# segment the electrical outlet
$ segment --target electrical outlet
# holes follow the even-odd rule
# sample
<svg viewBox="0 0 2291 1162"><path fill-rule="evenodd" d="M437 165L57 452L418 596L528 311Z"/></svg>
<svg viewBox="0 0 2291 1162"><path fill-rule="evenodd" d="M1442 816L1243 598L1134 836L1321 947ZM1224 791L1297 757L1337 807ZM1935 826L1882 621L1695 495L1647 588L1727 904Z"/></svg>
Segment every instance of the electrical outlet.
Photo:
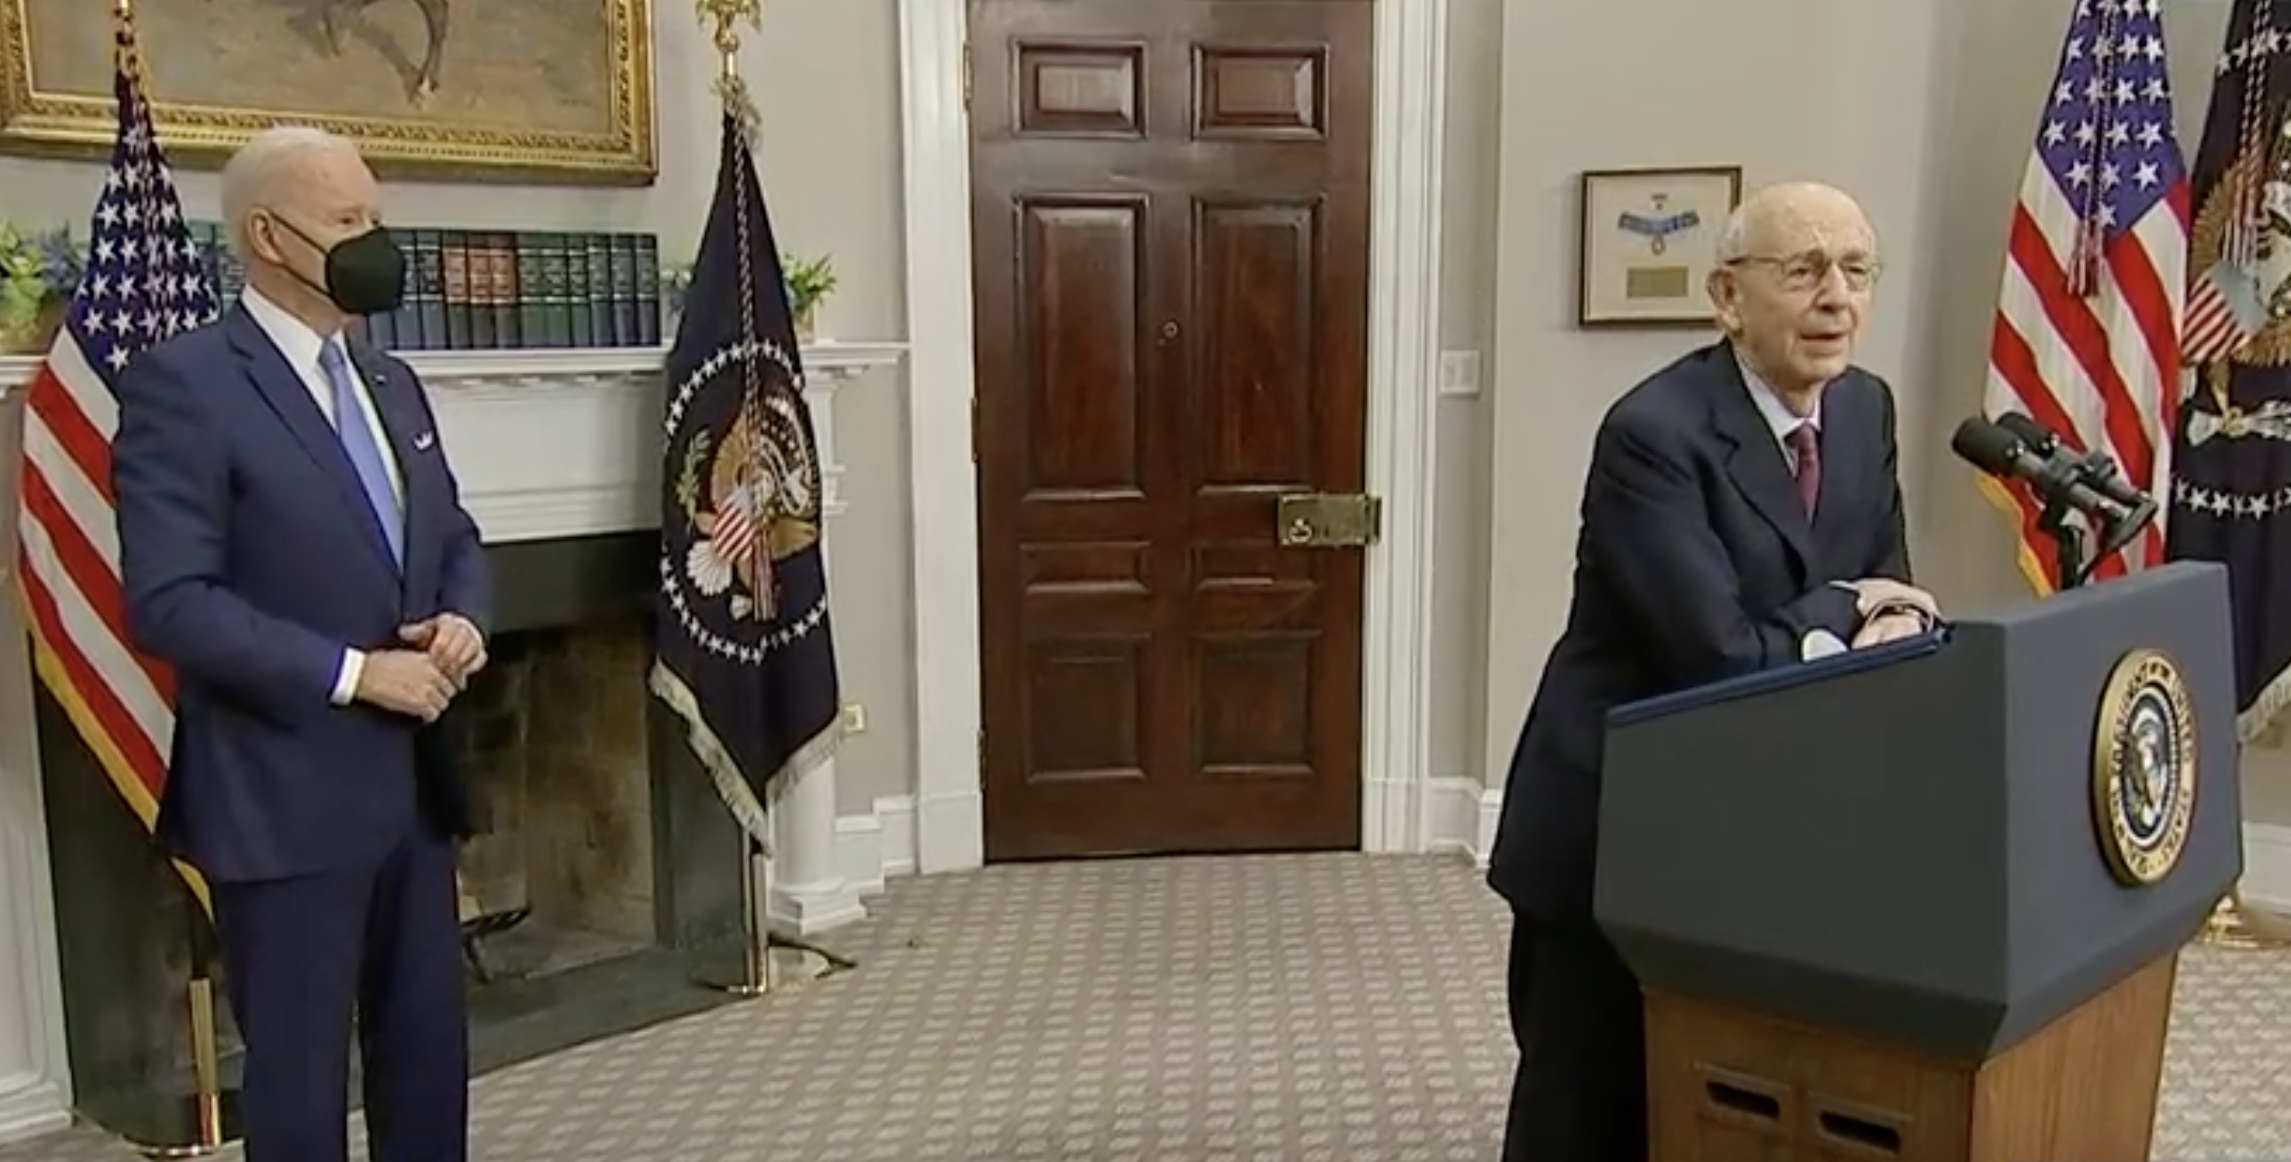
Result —
<svg viewBox="0 0 2291 1162"><path fill-rule="evenodd" d="M863 734L867 728L866 710L863 704L857 703L845 704L842 710L842 718L843 732L847 735Z"/></svg>
<svg viewBox="0 0 2291 1162"><path fill-rule="evenodd" d="M1437 393L1443 397L1468 398L1480 395L1481 353L1476 350L1447 350L1440 353L1440 381Z"/></svg>

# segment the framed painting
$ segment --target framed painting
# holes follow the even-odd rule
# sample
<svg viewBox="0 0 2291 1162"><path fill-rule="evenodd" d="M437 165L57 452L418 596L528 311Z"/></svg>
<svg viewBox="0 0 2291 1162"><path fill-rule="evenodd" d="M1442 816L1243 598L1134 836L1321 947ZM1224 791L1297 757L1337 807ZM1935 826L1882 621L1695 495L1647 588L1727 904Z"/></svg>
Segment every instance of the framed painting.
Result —
<svg viewBox="0 0 2291 1162"><path fill-rule="evenodd" d="M1588 171L1581 178L1579 325L1586 327L1648 327L1705 325L1714 318L1704 285L1712 266L1717 235L1742 198L1742 167L1702 167L1698 168Z"/></svg>
<svg viewBox="0 0 2291 1162"><path fill-rule="evenodd" d="M656 178L651 0L134 0L145 86L164 142L181 164L212 164L261 129L286 120L319 125L357 140L376 169L396 176L576 184L643 185ZM0 148L11 152L90 157L107 155L114 135L112 0L0 0Z"/></svg>

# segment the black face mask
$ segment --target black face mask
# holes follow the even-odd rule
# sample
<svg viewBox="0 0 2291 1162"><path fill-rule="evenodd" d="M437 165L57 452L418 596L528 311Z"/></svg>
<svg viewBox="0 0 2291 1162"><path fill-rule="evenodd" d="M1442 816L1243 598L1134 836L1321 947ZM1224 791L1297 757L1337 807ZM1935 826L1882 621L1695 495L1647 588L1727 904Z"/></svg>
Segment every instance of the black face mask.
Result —
<svg viewBox="0 0 2291 1162"><path fill-rule="evenodd" d="M309 246L323 253L325 282L323 287L289 268L302 281L325 294L338 307L350 315L364 316L393 312L402 302L406 260L402 251L386 229L378 227L324 248L293 224L275 215L271 217Z"/></svg>

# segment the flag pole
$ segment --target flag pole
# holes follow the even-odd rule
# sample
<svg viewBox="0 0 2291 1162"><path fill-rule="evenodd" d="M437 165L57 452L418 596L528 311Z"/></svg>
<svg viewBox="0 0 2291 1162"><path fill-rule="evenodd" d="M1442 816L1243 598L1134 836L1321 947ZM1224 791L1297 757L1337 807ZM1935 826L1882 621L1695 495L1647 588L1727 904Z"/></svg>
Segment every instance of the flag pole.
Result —
<svg viewBox="0 0 2291 1162"><path fill-rule="evenodd" d="M137 1144L137 1152L150 1159L194 1159L218 1154L233 1138L227 1123L236 1119L221 1081L218 1023L212 967L214 956L211 925L202 906L194 899L189 902L186 935L190 954L185 993L190 1062L193 1090L187 1100L188 1141L178 1144ZM131 0L115 0L123 10Z"/></svg>
<svg viewBox="0 0 2291 1162"><path fill-rule="evenodd" d="M743 948L742 971L736 979L720 985L721 990L735 996L750 997L768 994L775 986L767 911L772 889L773 859L762 841L740 825L740 875ZM740 39L736 24L743 19L752 28L760 28L760 0L695 0L701 19L713 21L712 39L720 57L720 73L715 89L728 110L738 112L744 125L748 99L737 61Z"/></svg>
<svg viewBox="0 0 2291 1162"><path fill-rule="evenodd" d="M189 1140L180 1144L137 1144L138 1153L153 1159L182 1159L206 1157L220 1152L233 1137L226 1123L235 1119L235 1104L221 1082L218 1024L212 964L214 957L212 915L190 867L170 859L170 872L184 888L187 919L186 935L189 957L184 996L192 1085L185 1109ZM134 35L134 0L113 0L116 67L133 78L139 100L141 89L141 60Z"/></svg>

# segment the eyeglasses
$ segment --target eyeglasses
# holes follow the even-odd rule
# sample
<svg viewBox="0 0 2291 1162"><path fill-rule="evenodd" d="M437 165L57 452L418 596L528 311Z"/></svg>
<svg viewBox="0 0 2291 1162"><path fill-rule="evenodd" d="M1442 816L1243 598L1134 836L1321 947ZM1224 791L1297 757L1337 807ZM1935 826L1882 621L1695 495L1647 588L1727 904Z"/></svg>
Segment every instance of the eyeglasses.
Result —
<svg viewBox="0 0 2291 1162"><path fill-rule="evenodd" d="M1839 260L1820 252L1789 257L1745 256L1729 260L1725 266L1757 265L1770 266L1776 270L1784 289L1799 293L1811 292L1824 285L1833 269L1841 273L1849 291L1866 291L1876 282L1882 270L1882 264L1872 257L1852 256Z"/></svg>

